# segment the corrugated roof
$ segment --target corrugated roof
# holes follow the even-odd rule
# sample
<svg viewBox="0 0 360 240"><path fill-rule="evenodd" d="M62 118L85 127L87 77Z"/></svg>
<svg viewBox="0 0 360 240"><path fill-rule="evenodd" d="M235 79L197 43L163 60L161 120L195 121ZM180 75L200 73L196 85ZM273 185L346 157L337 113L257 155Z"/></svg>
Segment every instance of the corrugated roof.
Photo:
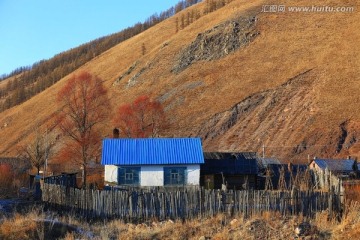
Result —
<svg viewBox="0 0 360 240"><path fill-rule="evenodd" d="M190 164L200 164L204 163L204 160L201 142L200 138L144 138L140 139L103 139L102 160L102 165L159 165Z"/></svg>
<svg viewBox="0 0 360 240"><path fill-rule="evenodd" d="M281 164L279 160L275 158L258 158L258 162L259 168L265 168L269 165L274 165L278 164L279 165Z"/></svg>
<svg viewBox="0 0 360 240"><path fill-rule="evenodd" d="M204 152L204 158L207 159L226 159L237 158L250 159L254 159L257 157L257 153L255 152Z"/></svg>
<svg viewBox="0 0 360 240"><path fill-rule="evenodd" d="M201 174L220 174L220 173L232 175L241 174L252 174L256 175L258 171L256 153L253 154L237 152L207 152L203 154L205 159L205 164L200 166Z"/></svg>
<svg viewBox="0 0 360 240"><path fill-rule="evenodd" d="M338 171L349 172L353 171L354 160L350 159L338 159L340 160L332 159L315 159L314 161L320 168L325 170L327 168L331 171Z"/></svg>

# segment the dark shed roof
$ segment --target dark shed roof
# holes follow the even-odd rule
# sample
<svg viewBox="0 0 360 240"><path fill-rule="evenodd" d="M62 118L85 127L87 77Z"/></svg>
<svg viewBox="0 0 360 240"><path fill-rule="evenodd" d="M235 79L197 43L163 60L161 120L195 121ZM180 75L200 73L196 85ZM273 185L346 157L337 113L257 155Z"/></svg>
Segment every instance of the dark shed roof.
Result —
<svg viewBox="0 0 360 240"><path fill-rule="evenodd" d="M252 175L250 174L256 175L258 172L256 153L248 152L241 153L235 152L205 152L204 155L205 163L200 167L201 171L201 174L205 175L210 174L219 174L221 173L231 175L243 174L244 175Z"/></svg>
<svg viewBox="0 0 360 240"><path fill-rule="evenodd" d="M318 167L324 170L327 168L329 171L338 172L350 172L354 170L353 168L355 161L356 160L348 159L316 159L312 161L314 161Z"/></svg>
<svg viewBox="0 0 360 240"><path fill-rule="evenodd" d="M269 165L281 165L280 161L278 159L274 158L258 158L258 162L259 168L265 168Z"/></svg>

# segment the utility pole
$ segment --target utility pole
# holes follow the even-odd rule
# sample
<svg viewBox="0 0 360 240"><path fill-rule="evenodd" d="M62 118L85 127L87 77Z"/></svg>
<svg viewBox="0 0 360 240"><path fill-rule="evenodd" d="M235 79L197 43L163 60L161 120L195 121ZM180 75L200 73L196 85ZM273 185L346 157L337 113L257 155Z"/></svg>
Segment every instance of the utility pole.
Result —
<svg viewBox="0 0 360 240"><path fill-rule="evenodd" d="M45 194L47 194L46 192L46 188L45 179L47 172L47 166L49 151L48 147L49 149L48 134L48 128L46 128L45 137L45 156L44 167L43 184L43 190Z"/></svg>
<svg viewBox="0 0 360 240"><path fill-rule="evenodd" d="M46 127L45 136L45 157L44 166L44 170L43 179L45 184L45 179L47 171L47 166L49 150L48 147L49 149L48 136L48 130Z"/></svg>
<svg viewBox="0 0 360 240"><path fill-rule="evenodd" d="M262 157L265 158L265 144L263 144L262 151Z"/></svg>

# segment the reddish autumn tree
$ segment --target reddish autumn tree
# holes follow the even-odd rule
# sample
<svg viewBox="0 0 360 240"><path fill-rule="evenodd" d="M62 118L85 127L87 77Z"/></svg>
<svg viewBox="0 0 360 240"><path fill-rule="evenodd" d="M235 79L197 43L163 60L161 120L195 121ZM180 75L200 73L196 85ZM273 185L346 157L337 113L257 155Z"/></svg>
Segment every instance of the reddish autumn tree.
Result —
<svg viewBox="0 0 360 240"><path fill-rule="evenodd" d="M61 105L61 109L58 118L59 122L58 125L62 133L69 138L59 155L62 159L71 161L81 167L83 172L83 186L86 187L86 178L88 162L95 161L100 156L101 136L98 127L101 124L107 119L109 106L109 101L107 96L107 92L103 85L103 81L99 78L87 72L82 72L71 77L66 84L58 93L58 101Z"/></svg>
<svg viewBox="0 0 360 240"><path fill-rule="evenodd" d="M163 130L167 127L167 123L164 111L161 103L155 100L151 100L148 96L140 96L134 100L131 104L124 104L119 107L116 114L114 121L115 125L120 128L120 129L124 136L137 138L146 137L157 137L162 129Z"/></svg>

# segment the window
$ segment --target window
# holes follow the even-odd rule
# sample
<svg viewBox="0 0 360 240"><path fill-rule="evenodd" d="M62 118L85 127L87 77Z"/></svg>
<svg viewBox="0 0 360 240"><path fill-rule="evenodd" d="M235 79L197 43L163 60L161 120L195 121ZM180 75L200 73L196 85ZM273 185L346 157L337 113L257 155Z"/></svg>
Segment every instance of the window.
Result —
<svg viewBox="0 0 360 240"><path fill-rule="evenodd" d="M131 173L126 172L125 175L125 180L132 181L133 179L133 175L134 175L131 171Z"/></svg>
<svg viewBox="0 0 360 240"><path fill-rule="evenodd" d="M186 167L164 167L164 185L182 185L186 184Z"/></svg>
<svg viewBox="0 0 360 240"><path fill-rule="evenodd" d="M178 170L171 170L171 180L175 182L179 181L180 180Z"/></svg>
<svg viewBox="0 0 360 240"><path fill-rule="evenodd" d="M118 170L118 184L121 185L139 185L140 183L139 179L140 171L140 167L119 167Z"/></svg>

